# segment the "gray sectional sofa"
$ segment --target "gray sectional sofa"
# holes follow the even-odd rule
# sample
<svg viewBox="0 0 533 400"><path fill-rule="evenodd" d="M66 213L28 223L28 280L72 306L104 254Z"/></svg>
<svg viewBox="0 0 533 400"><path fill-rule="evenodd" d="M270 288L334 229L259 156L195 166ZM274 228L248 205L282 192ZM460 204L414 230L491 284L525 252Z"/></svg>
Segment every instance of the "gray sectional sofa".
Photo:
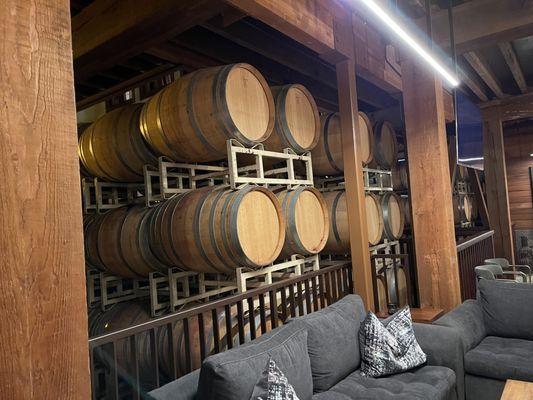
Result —
<svg viewBox="0 0 533 400"><path fill-rule="evenodd" d="M434 323L452 328L460 335L464 348L465 389L467 400L492 400L500 399L507 379L513 379L525 381L533 381L533 285L530 284L481 279L478 284L478 300L469 300Z"/></svg>
<svg viewBox="0 0 533 400"><path fill-rule="evenodd" d="M151 392L151 396L158 400L249 400L254 387L266 365L269 357L273 358L292 384L301 400L400 399L463 400L464 396L463 380L464 376L461 339L455 330L444 326L414 324L415 336L429 359L426 364L408 372L380 378L362 377L359 372L360 358L358 338L359 325L367 314L359 296L351 295L322 310L296 319L247 344L231 350L208 357L204 362L201 369Z"/></svg>

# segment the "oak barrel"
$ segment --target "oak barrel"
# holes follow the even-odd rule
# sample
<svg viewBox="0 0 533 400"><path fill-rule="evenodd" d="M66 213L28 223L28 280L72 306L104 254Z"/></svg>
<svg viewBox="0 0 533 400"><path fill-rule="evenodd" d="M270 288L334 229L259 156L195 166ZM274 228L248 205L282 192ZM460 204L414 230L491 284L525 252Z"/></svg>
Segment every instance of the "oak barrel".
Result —
<svg viewBox="0 0 533 400"><path fill-rule="evenodd" d="M98 231L102 217L102 215L96 214L89 214L84 216L83 223L84 221L84 238L85 256L85 260L88 266L95 268L101 271L105 271L105 267L98 251Z"/></svg>
<svg viewBox="0 0 533 400"><path fill-rule="evenodd" d="M398 146L395 129L391 123L386 121L381 121L376 124L374 128L374 162L380 167L386 169L391 169L396 164L398 155Z"/></svg>
<svg viewBox="0 0 533 400"><path fill-rule="evenodd" d="M350 245L349 236L348 217L346 205L346 194L344 190L323 193L330 219L329 232L328 239L325 246L324 251L331 254L345 254L350 253Z"/></svg>
<svg viewBox="0 0 533 400"><path fill-rule="evenodd" d="M470 222L472 219L472 210L470 200L467 195L463 195L455 194L453 197L453 203L454 221L456 225L462 222Z"/></svg>
<svg viewBox="0 0 533 400"><path fill-rule="evenodd" d="M407 190L409 187L408 179L407 164L406 162L402 162L397 164L392 167L392 181L394 190Z"/></svg>
<svg viewBox="0 0 533 400"><path fill-rule="evenodd" d="M410 226L411 224L411 206L410 199L407 197L401 197L402 211L403 209L404 219L404 226Z"/></svg>
<svg viewBox="0 0 533 400"><path fill-rule="evenodd" d="M405 220L402 201L400 196L395 193L390 192L381 196L381 205L383 217L384 229L385 234L388 239L393 240L399 239L403 234Z"/></svg>
<svg viewBox="0 0 533 400"><path fill-rule="evenodd" d="M384 222L381 201L379 197L371 193L367 193L365 197L365 203L367 223L368 238L370 245L376 245L380 243L383 237L384 229Z"/></svg>
<svg viewBox="0 0 533 400"><path fill-rule="evenodd" d="M100 220L97 236L97 250L106 271L114 275L130 278L143 277L148 277L150 272L165 272L169 266L162 263L156 258L149 243L148 228L148 217L149 209L139 206L130 207L126 206L107 212Z"/></svg>
<svg viewBox="0 0 533 400"><path fill-rule="evenodd" d="M247 146L267 140L274 128L274 103L270 89L262 75L251 65L241 63L199 70L186 75L163 89L151 98L143 107L141 115L141 130L145 138L158 153L169 157L176 161L203 162L218 160L227 157L226 141L232 138Z"/></svg>
<svg viewBox="0 0 533 400"><path fill-rule="evenodd" d="M311 151L313 166L313 173L317 176L337 175L342 174L344 170L342 148L342 142L340 122L340 118L338 113L321 114L321 130L317 146ZM357 142L359 151L359 155L364 165L369 164L373 158L372 146L373 148L373 140L372 127L368 116L362 112L359 112L359 134Z"/></svg>
<svg viewBox="0 0 533 400"><path fill-rule="evenodd" d="M350 248L348 218L345 191L324 192L324 197L329 214L330 220L330 232L323 252L334 254L346 254L350 253ZM374 245L380 243L383 237L384 225L380 198L373 194L367 193L365 197L365 203L369 244Z"/></svg>
<svg viewBox="0 0 533 400"><path fill-rule="evenodd" d="M268 150L281 152L284 148L292 148L296 153L300 154L312 150L318 143L320 132L320 116L314 99L310 92L303 86L299 84L289 84L291 85L277 86L271 88L275 104L275 124L274 129L269 138L264 141L265 148Z"/></svg>
<svg viewBox="0 0 533 400"><path fill-rule="evenodd" d="M288 257L294 254L306 255L317 254L323 249L327 242L329 231L329 217L327 207L322 195L317 189L310 187L300 187L293 190L283 190L277 194L281 204L283 214L286 224L286 229L285 242L281 253L281 257Z"/></svg>
<svg viewBox="0 0 533 400"><path fill-rule="evenodd" d="M150 242L155 253L161 262L186 269L200 272L229 273L238 267L245 266L255 268L272 263L279 255L285 239L285 225L278 199L271 191L262 187L254 186L247 186L239 190L231 190L225 186L203 188L175 196L150 212Z"/></svg>
<svg viewBox="0 0 533 400"><path fill-rule="evenodd" d="M119 182L141 182L143 178L143 165L157 163L155 155L143 138L139 126L139 121L142 104L134 104L121 107L103 115L83 131L79 139L78 154L83 167L82 171L96 177Z"/></svg>

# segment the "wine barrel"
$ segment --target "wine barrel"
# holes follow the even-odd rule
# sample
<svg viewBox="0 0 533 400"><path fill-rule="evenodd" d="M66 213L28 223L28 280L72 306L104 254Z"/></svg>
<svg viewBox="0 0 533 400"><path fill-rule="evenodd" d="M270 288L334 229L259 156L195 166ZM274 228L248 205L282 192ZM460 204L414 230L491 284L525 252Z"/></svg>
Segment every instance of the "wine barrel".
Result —
<svg viewBox="0 0 533 400"><path fill-rule="evenodd" d="M381 206L383 215L384 231L387 238L391 240L397 240L403 235L404 225L404 215L401 197L394 193L390 192L381 196Z"/></svg>
<svg viewBox="0 0 533 400"><path fill-rule="evenodd" d="M112 181L123 182L139 182L143 180L143 168L145 164L152 164L157 162L155 155L144 140L139 127L139 120L142 104L133 104L121 107L103 115L83 131L79 139L78 152L80 160L84 168L90 175Z"/></svg>
<svg viewBox="0 0 533 400"><path fill-rule="evenodd" d="M231 190L224 186L199 189L175 196L150 212L150 241L154 252L161 262L198 272L229 273L238 267L243 266L254 268L271 264L279 255L285 239L285 226L279 201L273 193L263 187L247 186L239 190Z"/></svg>
<svg viewBox="0 0 533 400"><path fill-rule="evenodd" d="M332 254L346 254L350 252L349 230L348 223L348 218L346 204L346 195L344 190L340 191L325 192L323 195L329 214L330 221L328 238L324 250L324 252Z"/></svg>
<svg viewBox="0 0 533 400"><path fill-rule="evenodd" d="M398 155L398 145L395 130L392 124L386 121L381 121L376 124L374 128L374 161L380 168L391 169L396 164Z"/></svg>
<svg viewBox="0 0 533 400"><path fill-rule="evenodd" d="M387 313L388 311L388 307L387 290L385 282L385 278L383 275L379 275L377 276L376 277L376 282L378 299L379 311L382 312Z"/></svg>
<svg viewBox="0 0 533 400"><path fill-rule="evenodd" d="M313 166L313 173L317 176L337 175L342 174L344 170L342 148L342 143L340 121L339 113L321 114L321 132L317 146L311 151ZM358 119L360 129L357 143L359 151L359 155L364 165L368 165L372 161L373 157L372 146L373 148L373 140L372 127L368 116L360 111Z"/></svg>
<svg viewBox="0 0 533 400"><path fill-rule="evenodd" d="M130 207L126 206L110 211L103 216L100 222L97 235L97 249L106 271L115 275L129 278L148 277L150 272L166 272L168 266L160 262L154 255L148 241L148 215L149 209L138 206Z"/></svg>
<svg viewBox="0 0 533 400"><path fill-rule="evenodd" d="M263 76L251 65L242 63L199 70L186 75L163 89L151 98L143 107L141 115L141 130L146 140L159 153L177 161L200 162L214 161L227 157L226 141L231 138L238 140L242 144L250 146L269 138L274 126L274 104L271 92Z"/></svg>
<svg viewBox="0 0 533 400"><path fill-rule="evenodd" d="M472 217L472 213L471 206L467 195L457 195L457 194L453 196L453 204L454 220L455 224L459 224L462 222L467 222L471 221Z"/></svg>
<svg viewBox="0 0 533 400"><path fill-rule="evenodd" d="M376 245L380 243L383 237L384 228L384 224L383 215L380 198L372 193L367 193L365 197L365 203L367 223L368 237L369 243L372 245Z"/></svg>
<svg viewBox="0 0 533 400"><path fill-rule="evenodd" d="M97 214L90 214L84 216L84 240L85 256L85 260L88 266L95 268L101 271L105 270L104 264L100 257L98 250L98 231L102 217L101 215Z"/></svg>
<svg viewBox="0 0 533 400"><path fill-rule="evenodd" d="M303 86L298 84L291 84L271 88L275 104L275 124L273 132L268 139L263 142L267 150L282 152L286 148L292 148L296 153L300 154L312 150L318 143L320 132L320 116L314 99L310 92Z"/></svg>
<svg viewBox="0 0 533 400"><path fill-rule="evenodd" d="M300 187L294 190L283 190L277 194L282 206L283 215L286 222L286 229L285 242L281 253L281 257L288 257L294 254L306 255L316 254L322 250L327 242L329 230L329 218L326 204L321 193L317 189L310 187Z"/></svg>
<svg viewBox="0 0 533 400"><path fill-rule="evenodd" d="M410 226L411 224L411 208L410 199L407 197L401 197L401 201L404 218L404 226Z"/></svg>
<svg viewBox="0 0 533 400"><path fill-rule="evenodd" d="M470 203L471 207L471 217L472 221L476 221L480 216L480 214L478 204L475 196L469 196Z"/></svg>
<svg viewBox="0 0 533 400"><path fill-rule="evenodd" d="M408 178L407 165L406 161L401 163L399 163L392 167L392 178L393 186L394 190L407 190L409 187Z"/></svg>

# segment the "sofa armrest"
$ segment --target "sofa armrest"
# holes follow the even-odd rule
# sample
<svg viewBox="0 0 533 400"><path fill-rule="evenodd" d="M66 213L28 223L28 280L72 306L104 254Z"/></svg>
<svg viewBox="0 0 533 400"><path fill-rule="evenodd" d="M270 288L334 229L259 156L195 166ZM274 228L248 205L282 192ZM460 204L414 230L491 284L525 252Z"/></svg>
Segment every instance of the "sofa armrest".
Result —
<svg viewBox="0 0 533 400"><path fill-rule="evenodd" d="M194 400L196 395L199 379L200 370L196 370L186 375L163 386L148 393L147 396L142 396L147 400Z"/></svg>
<svg viewBox="0 0 533 400"><path fill-rule="evenodd" d="M486 336L486 331L483 314L480 304L475 300L468 300L459 306L434 322L434 324L453 328L458 332L462 340L465 353L477 346Z"/></svg>
<svg viewBox="0 0 533 400"><path fill-rule="evenodd" d="M464 400L464 366L463 347L461 339L458 333L453 329L443 326L415 323L413 326L416 338L420 346L427 356L427 365L448 367L454 371L456 375L456 391L458 400Z"/></svg>

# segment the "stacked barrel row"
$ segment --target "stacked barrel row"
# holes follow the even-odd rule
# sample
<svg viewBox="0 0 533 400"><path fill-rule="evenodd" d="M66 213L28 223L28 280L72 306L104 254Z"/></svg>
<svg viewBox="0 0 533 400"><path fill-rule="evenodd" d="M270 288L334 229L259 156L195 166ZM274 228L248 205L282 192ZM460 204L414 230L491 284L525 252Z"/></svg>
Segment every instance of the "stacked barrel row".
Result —
<svg viewBox="0 0 533 400"><path fill-rule="evenodd" d="M161 90L144 104L131 104L105 114L84 130L79 140L79 155L83 169L91 175L117 182L143 181L143 165L155 163L158 156L166 156L176 161L207 163L227 158L227 139L234 139L247 146L263 143L266 149L280 152L288 146L300 154L312 150L319 142L320 118L314 98L304 86L295 84L269 88L265 80L257 70L248 64L236 64L201 70L187 75ZM273 192L261 187L251 186L238 190L231 190L226 186L202 188L178 195L151 209L138 206L122 207L100 216L87 216L85 226L87 262L98 268L123 277L146 277L149 273L174 267L201 272L230 274L238 267L258 268L294 254L310 255L320 252L326 243L329 230L329 218L324 198L315 188L307 187Z"/></svg>
<svg viewBox="0 0 533 400"><path fill-rule="evenodd" d="M97 268L118 276L133 278L148 276L150 272L166 272L169 267L177 267L198 272L231 274L238 267L245 266L255 268L268 265L280 258L286 258L293 254L311 255L320 252L328 240L329 220L325 201L316 189L309 187L273 192L260 186L248 186L239 190L231 190L225 186L211 186L177 195L156 207L126 206L111 211L101 216L95 215L87 216L85 223L86 262Z"/></svg>
<svg viewBox="0 0 533 400"><path fill-rule="evenodd" d="M235 64L226 66L204 69L188 74L163 89L143 104L131 104L105 114L84 130L79 139L79 154L83 169L93 176L117 182L139 182L143 180L142 172L144 164L153 164L157 156L166 156L177 162L209 162L227 158L226 141L232 138L249 147L262 142L267 150L280 151L290 146L299 154L313 149L319 140L320 121L316 103L307 89L300 84L293 84L269 88L264 78L255 68L247 64Z"/></svg>

